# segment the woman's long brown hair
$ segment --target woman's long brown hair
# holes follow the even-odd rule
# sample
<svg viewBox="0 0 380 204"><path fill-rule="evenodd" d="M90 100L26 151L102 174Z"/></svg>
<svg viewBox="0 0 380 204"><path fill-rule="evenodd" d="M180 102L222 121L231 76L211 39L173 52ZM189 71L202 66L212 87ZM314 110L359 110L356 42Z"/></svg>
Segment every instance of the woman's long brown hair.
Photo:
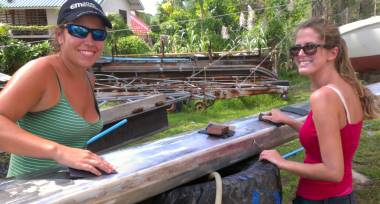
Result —
<svg viewBox="0 0 380 204"><path fill-rule="evenodd" d="M296 30L295 35L300 29L310 28L319 33L321 38L328 47L337 47L339 50L338 56L335 60L335 67L340 76L355 89L360 99L361 105L363 109L364 113L365 119L372 119L377 118L380 114L380 104L377 97L368 89L364 86L362 84L358 78L348 56L348 51L347 46L345 40L341 36L338 28L334 25L329 23L325 20L321 18L313 18L301 24L300 24Z"/></svg>

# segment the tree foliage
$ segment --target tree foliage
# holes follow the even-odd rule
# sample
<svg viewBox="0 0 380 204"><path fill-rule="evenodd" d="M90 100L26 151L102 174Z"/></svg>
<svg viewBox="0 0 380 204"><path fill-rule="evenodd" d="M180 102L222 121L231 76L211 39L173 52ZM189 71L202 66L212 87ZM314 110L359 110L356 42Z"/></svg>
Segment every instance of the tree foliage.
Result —
<svg viewBox="0 0 380 204"><path fill-rule="evenodd" d="M153 36L158 36L164 34L169 36L168 43L166 49L167 52L207 52L210 47L212 51L253 51L257 48L276 48L277 57L280 59L280 65L288 65L288 49L292 42L292 34L295 27L302 21L313 16L320 16L339 25L347 23L374 15L380 10L380 2L373 0L259 0L170 0L164 0L159 4L158 11L158 15L153 18L152 23L157 26L152 26ZM155 51L159 50L159 41L155 40ZM221 34L222 30L227 31L224 35Z"/></svg>
<svg viewBox="0 0 380 204"><path fill-rule="evenodd" d="M238 1L234 0L163 0L158 9L158 14L155 19L160 28L151 30L158 35L164 34L169 36L166 52L207 52L211 47L211 51L255 51L256 48L276 48L281 50L280 58L287 59L287 50L291 41L291 35L294 26L311 15L311 3L307 0L242 0ZM158 41L155 46L158 51L159 43Z"/></svg>
<svg viewBox="0 0 380 204"><path fill-rule="evenodd" d="M326 19L338 25L343 25L355 21L377 15L380 11L380 0L315 0L312 4L312 12L313 16L321 16Z"/></svg>

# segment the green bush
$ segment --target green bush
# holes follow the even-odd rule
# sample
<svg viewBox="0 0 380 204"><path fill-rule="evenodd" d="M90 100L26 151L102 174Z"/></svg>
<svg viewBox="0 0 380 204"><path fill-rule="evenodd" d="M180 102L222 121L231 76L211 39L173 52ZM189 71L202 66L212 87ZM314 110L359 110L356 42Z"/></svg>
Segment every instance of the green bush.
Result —
<svg viewBox="0 0 380 204"><path fill-rule="evenodd" d="M34 59L40 57L45 56L51 53L52 51L52 47L49 42L49 41L46 40L41 43L35 44L32 45L31 50L31 59Z"/></svg>
<svg viewBox="0 0 380 204"><path fill-rule="evenodd" d="M0 23L0 45L2 45L2 46L7 44L10 43L11 39L11 37L9 35L9 28L8 24Z"/></svg>
<svg viewBox="0 0 380 204"><path fill-rule="evenodd" d="M133 35L133 32L129 29L128 25L124 21L119 14L110 14L106 17L111 21L112 25L112 29L108 31L108 35L105 43L105 47L103 53L105 55L110 55L112 54L113 46L115 49L115 44L119 38L128 36Z"/></svg>
<svg viewBox="0 0 380 204"><path fill-rule="evenodd" d="M0 72L5 73L11 75L18 69L26 63L31 60L48 54L52 51L52 47L48 41L45 41L41 43L36 44L32 44L17 40L10 37L9 32L10 26L6 24L0 24ZM38 27L29 26L28 28L32 30L37 30L42 29Z"/></svg>
<svg viewBox="0 0 380 204"><path fill-rule="evenodd" d="M30 60L31 54L31 47L29 44L25 44L19 41L11 40L12 41L5 45L7 47L3 47L0 51L0 71L7 74L11 75L19 68L23 65Z"/></svg>
<svg viewBox="0 0 380 204"><path fill-rule="evenodd" d="M48 41L43 41L45 42L32 45L31 44L9 38L9 36L4 35L0 35L0 41L4 47L0 48L0 72L5 73L11 75L18 69L26 63L31 60L39 57L44 56L50 53L52 49Z"/></svg>
<svg viewBox="0 0 380 204"><path fill-rule="evenodd" d="M118 40L117 43L118 53L123 54L146 54L150 52L151 51L150 48L147 43L140 38L136 36L126 36L128 37L123 37Z"/></svg>

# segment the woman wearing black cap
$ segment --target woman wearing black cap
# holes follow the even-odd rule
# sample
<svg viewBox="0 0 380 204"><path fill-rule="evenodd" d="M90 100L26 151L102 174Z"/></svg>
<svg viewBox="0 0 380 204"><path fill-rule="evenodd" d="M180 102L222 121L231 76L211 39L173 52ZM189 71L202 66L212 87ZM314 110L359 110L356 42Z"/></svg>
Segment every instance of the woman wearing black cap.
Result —
<svg viewBox="0 0 380 204"><path fill-rule="evenodd" d="M106 36L105 27L112 27L107 19L100 6L94 0L68 0L61 8L58 18L58 24L55 34L60 49L58 53L31 61L26 64L17 71L0 94L0 150L12 153L7 177L14 176L56 166L57 163L78 169L85 170L101 176L100 170L110 173L114 170L110 164L92 152L82 149L86 141L101 130L103 125L99 113L89 78L88 71L102 53Z"/></svg>

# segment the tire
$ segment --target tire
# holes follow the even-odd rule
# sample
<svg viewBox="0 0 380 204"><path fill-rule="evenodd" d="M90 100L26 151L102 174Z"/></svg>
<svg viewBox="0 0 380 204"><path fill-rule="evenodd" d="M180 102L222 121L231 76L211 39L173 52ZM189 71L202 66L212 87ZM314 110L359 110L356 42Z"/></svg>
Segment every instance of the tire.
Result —
<svg viewBox="0 0 380 204"><path fill-rule="evenodd" d="M165 110L168 112L172 112L174 113L181 112L183 104L182 102L177 102L172 104Z"/></svg>
<svg viewBox="0 0 380 204"><path fill-rule="evenodd" d="M226 176L222 178L223 187L222 202L224 204L280 204L282 195L281 182L279 171L277 167L270 163L257 161L252 162L252 160L247 163L242 163L228 167L219 171L222 175L238 169L240 171L231 175ZM198 183L195 181L190 184L176 188L154 197L144 204L152 203L167 204L214 204L215 200L216 188L215 181L209 181Z"/></svg>

